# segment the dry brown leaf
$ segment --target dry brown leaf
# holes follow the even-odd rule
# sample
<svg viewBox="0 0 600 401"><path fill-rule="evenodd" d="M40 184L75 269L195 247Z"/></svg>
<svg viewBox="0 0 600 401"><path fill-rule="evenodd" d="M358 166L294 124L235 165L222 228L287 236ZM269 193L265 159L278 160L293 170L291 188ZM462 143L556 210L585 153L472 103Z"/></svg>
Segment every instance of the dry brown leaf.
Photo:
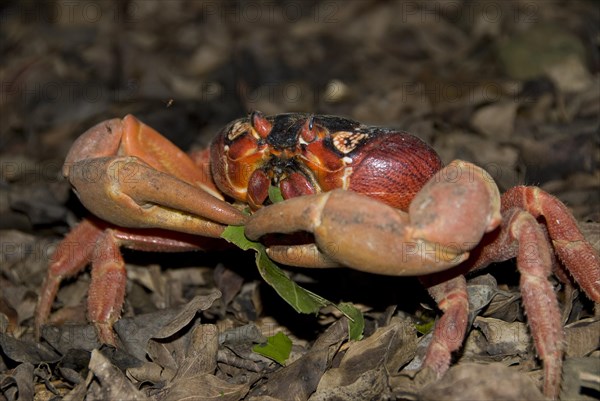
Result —
<svg viewBox="0 0 600 401"><path fill-rule="evenodd" d="M180 330L189 323L198 311L206 310L212 306L213 302L221 297L221 292L216 289L205 295L194 297L190 302L180 309L180 311L172 320L169 324L165 326L157 333L152 338L165 338L170 336Z"/></svg>
<svg viewBox="0 0 600 401"><path fill-rule="evenodd" d="M61 358L53 349L43 344L25 340L16 339L3 333L0 333L0 350L12 360L16 362L37 364L42 363L52 363L57 361Z"/></svg>
<svg viewBox="0 0 600 401"><path fill-rule="evenodd" d="M585 358L567 358L564 363L562 381L563 379L560 396L560 400L569 400L588 401L597 400L596 396L600 391L600 359L596 356Z"/></svg>
<svg viewBox="0 0 600 401"><path fill-rule="evenodd" d="M218 332L215 325L204 325L196 326L192 332L188 348L187 349L186 356L179 368L176 375L175 380L183 380L189 377L205 373L211 374L215 372L217 361L217 352L219 347L218 342Z"/></svg>
<svg viewBox="0 0 600 401"><path fill-rule="evenodd" d="M360 341L351 343L344 355L338 368L329 370L324 378L330 380L330 385L337 386L351 384L360 374L383 364L389 372L395 372L413 357L416 347L416 332L410 324L397 318L393 318L388 326L379 328L370 336ZM337 376L339 380L331 381L333 376Z"/></svg>
<svg viewBox="0 0 600 401"><path fill-rule="evenodd" d="M89 364L90 369L101 384L101 390L105 399L125 399L133 401L145 401L149 399L133 385L119 369L110 362L108 358L103 355L99 350L93 350Z"/></svg>
<svg viewBox="0 0 600 401"><path fill-rule="evenodd" d="M21 364L10 371L0 374L0 389L2 389L2 393L10 400L33 400L34 396L33 375L34 371L34 367L31 363L27 362Z"/></svg>
<svg viewBox="0 0 600 401"><path fill-rule="evenodd" d="M252 395L268 395L292 401L305 401L315 390L323 374L327 368L329 361L329 351L325 347L317 350L312 350L290 364L272 374L266 383L254 389Z"/></svg>
<svg viewBox="0 0 600 401"><path fill-rule="evenodd" d="M485 342L479 343L480 351L495 357L500 357L526 354L532 345L527 326L525 323L517 322L510 323L499 319L480 317L478 316L473 323L473 327L481 331L485 339ZM465 354L473 349L469 345L469 340L465 348Z"/></svg>
<svg viewBox="0 0 600 401"><path fill-rule="evenodd" d="M156 312L151 314L139 315L133 318L122 318L116 323L114 327L120 338L124 348L130 353L143 361L147 352L147 345L150 338L161 339L171 336L187 326L196 315L198 311L205 310L211 306L215 300L220 297L220 292L215 289L208 293L207 295L197 296L188 303L180 307Z"/></svg>
<svg viewBox="0 0 600 401"><path fill-rule="evenodd" d="M566 340L566 346L565 355L569 357L583 357L600 348L600 319L596 318L592 318L588 319L583 319L568 325L565 328Z"/></svg>
<svg viewBox="0 0 600 401"><path fill-rule="evenodd" d="M517 370L511 369L499 363L485 364L465 363L453 367L439 380L426 386L420 393L420 399L424 401L457 401L468 400L489 401L504 400L502 401L547 400L537 388L534 382Z"/></svg>
<svg viewBox="0 0 600 401"><path fill-rule="evenodd" d="M231 384L211 374L200 373L180 380L173 381L169 386L153 396L152 399L156 401L212 401L216 400L231 401L236 401L241 399L248 391L248 385L244 384Z"/></svg>
<svg viewBox="0 0 600 401"><path fill-rule="evenodd" d="M359 395L366 399L371 399L376 395L389 392L387 385L388 380L387 376L396 372L414 356L417 338L414 328L406 322L393 317L389 325L378 329L370 336L360 341L351 343L342 358L338 367L329 369L325 373L322 378L315 394L311 399L317 400L341 397L340 399L358 399L353 397Z"/></svg>
<svg viewBox="0 0 600 401"><path fill-rule="evenodd" d="M218 344L218 332L215 325L199 325L193 329L185 355L175 375L165 388L154 395L154 400L184 400L197 401L212 400L216 398L226 400L238 400L247 393L249 386L245 384L237 384L229 383L213 375L216 367Z"/></svg>

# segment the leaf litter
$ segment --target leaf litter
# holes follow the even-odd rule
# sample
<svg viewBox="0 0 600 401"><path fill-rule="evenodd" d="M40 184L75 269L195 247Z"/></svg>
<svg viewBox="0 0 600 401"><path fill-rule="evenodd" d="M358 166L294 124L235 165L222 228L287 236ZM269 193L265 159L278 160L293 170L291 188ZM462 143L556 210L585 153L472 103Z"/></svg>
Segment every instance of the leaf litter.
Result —
<svg viewBox="0 0 600 401"><path fill-rule="evenodd" d="M445 162L461 157L487 168L502 189L522 183L538 185L559 197L573 211L590 243L600 248L600 145L597 139L600 84L597 51L599 12L592 2L458 2L449 7L440 2L391 3L374 1L289 3L299 10L298 18L271 2L255 2L261 12L258 24L240 2L225 9L215 2L177 1L166 7L159 2L111 2L70 4L49 0L43 8L28 2L8 2L2 12L2 78L0 162L0 387L4 400L53 399L235 400L484 399L539 399L540 364L534 353L521 304L514 261L493 266L469 281L472 330L448 373L440 380L418 368L429 335L416 332L415 326L429 328L437 315L428 296L410 279L380 278L346 270L327 272L285 271L310 291L335 302L353 302L364 316L363 340L349 342L348 317L326 307L317 315L299 315L259 278L251 253L218 252L165 255L125 252L130 277L123 317L115 326L120 348L101 346L84 315L88 272L62 285L41 344L32 340L32 313L51 251L68 229L85 214L59 172L69 146L80 133L102 119L134 113L184 148L205 146L221 126L255 108L268 114L297 111L344 115L373 124L407 129L433 144ZM600 347L598 310L575 288L558 284L567 341L561 398L588 400L599 396ZM285 367L251 350L279 332L293 342ZM98 11L97 18L83 12L85 4Z"/></svg>

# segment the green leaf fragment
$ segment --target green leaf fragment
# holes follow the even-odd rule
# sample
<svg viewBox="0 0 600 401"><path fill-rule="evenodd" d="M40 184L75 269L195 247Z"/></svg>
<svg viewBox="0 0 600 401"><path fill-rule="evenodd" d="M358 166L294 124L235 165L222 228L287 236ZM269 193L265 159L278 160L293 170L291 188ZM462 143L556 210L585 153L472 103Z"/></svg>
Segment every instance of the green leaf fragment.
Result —
<svg viewBox="0 0 600 401"><path fill-rule="evenodd" d="M417 331L421 334L425 335L432 331L435 323L435 320L430 320L425 322L419 323L415 323L414 326Z"/></svg>
<svg viewBox="0 0 600 401"><path fill-rule="evenodd" d="M262 244L248 240L244 233L244 226L228 226L224 231L221 236L225 240L239 247L240 249L245 250L254 249L258 251L257 247L264 247Z"/></svg>
<svg viewBox="0 0 600 401"><path fill-rule="evenodd" d="M350 339L357 340L361 338L364 327L364 319L361 312L352 305L348 303L344 303L337 305L316 294L301 287L292 280L269 258L265 247L260 243L248 240L244 234L244 226L228 226L224 231L221 237L237 246L243 250L252 249L256 251L256 262L259 272L264 280L289 304L298 312L317 314L322 307L332 305L340 310L349 320L349 325Z"/></svg>
<svg viewBox="0 0 600 401"><path fill-rule="evenodd" d="M257 344L252 348L253 352L261 355L273 360L281 365L285 365L286 362L290 354L292 347L292 342L290 338L282 332L278 332L277 334L267 338L267 344Z"/></svg>
<svg viewBox="0 0 600 401"><path fill-rule="evenodd" d="M272 203L277 203L283 201L284 199L281 192L280 188L275 186L270 186L268 191L268 195L269 199Z"/></svg>
<svg viewBox="0 0 600 401"><path fill-rule="evenodd" d="M298 312L303 313L317 313L321 308L333 303L299 286L286 275L268 256L265 248L262 244L248 240L245 236L243 226L228 226L221 237L244 250L252 249L256 251L256 262L259 272L264 280L287 302Z"/></svg>
<svg viewBox="0 0 600 401"><path fill-rule="evenodd" d="M337 305L338 309L344 313L344 315L348 317L348 324L349 336L350 340L355 340L357 341L361 339L363 334L365 322L362 314L353 304L349 303L341 303Z"/></svg>

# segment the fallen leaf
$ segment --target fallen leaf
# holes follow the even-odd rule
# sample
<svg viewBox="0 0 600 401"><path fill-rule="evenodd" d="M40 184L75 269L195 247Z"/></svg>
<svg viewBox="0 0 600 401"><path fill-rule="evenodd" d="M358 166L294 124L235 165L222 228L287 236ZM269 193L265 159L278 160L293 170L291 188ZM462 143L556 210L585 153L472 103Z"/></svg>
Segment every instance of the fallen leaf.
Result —
<svg viewBox="0 0 600 401"><path fill-rule="evenodd" d="M533 381L521 372L498 363L487 364L463 363L450 368L448 372L439 380L424 387L419 395L419 399L425 401L457 401L467 400L490 401L502 400L507 401L513 400L518 401L527 400L531 401L540 400L546 400Z"/></svg>
<svg viewBox="0 0 600 401"><path fill-rule="evenodd" d="M258 344L253 347L252 350L257 353L275 361L281 365L285 366L291 351L292 346L292 342L283 332L278 332L278 333L267 338L266 344Z"/></svg>
<svg viewBox="0 0 600 401"><path fill-rule="evenodd" d="M2 389L2 393L10 400L34 400L34 367L30 362L25 362L11 370L0 374L0 389Z"/></svg>
<svg viewBox="0 0 600 401"><path fill-rule="evenodd" d="M9 358L16 362L36 364L43 363L52 363L60 360L60 356L50 348L40 343L24 340L17 339L0 332L0 350Z"/></svg>
<svg viewBox="0 0 600 401"><path fill-rule="evenodd" d="M600 361L597 357L579 358L567 358L564 363L560 399L565 400L592 401L597 399L596 395L600 392Z"/></svg>
<svg viewBox="0 0 600 401"><path fill-rule="evenodd" d="M180 330L192 320L198 311L206 310L211 307L215 300L219 299L221 296L221 292L216 289L205 295L200 295L195 297L188 303L181 308L178 314L174 316L170 323L165 326L157 333L152 338L165 338L170 336Z"/></svg>
<svg viewBox="0 0 600 401"><path fill-rule="evenodd" d="M152 338L162 339L170 336L187 326L196 315L198 311L207 309L212 305L214 301L220 297L220 292L216 289L205 295L200 295L195 297L188 303L180 307L164 310L149 314L138 315L133 318L123 318L114 324L114 328L122 342L124 349L141 360L145 359L148 341Z"/></svg>
<svg viewBox="0 0 600 401"><path fill-rule="evenodd" d="M179 380L174 380L170 385L153 396L152 399L156 401L236 401L241 399L248 391L249 386L245 384L231 384L211 374L198 374Z"/></svg>
<svg viewBox="0 0 600 401"><path fill-rule="evenodd" d="M289 304L298 312L303 313L316 313L322 308L329 305L335 306L333 303L318 295L301 287L288 277L268 256L264 245L260 243L248 240L245 236L243 226L228 226L223 233L221 237L237 246L243 250L253 249L256 253L256 264L263 279ZM342 308L353 311L349 314L337 306L336 306L349 320L349 324L354 327L350 330L351 335L356 335L355 339L359 338L364 326L364 321L360 318L356 320L350 315L356 315L361 313L350 304L346 303Z"/></svg>
<svg viewBox="0 0 600 401"><path fill-rule="evenodd" d="M417 339L415 331L410 324L397 318L393 318L389 325L379 328L371 335L360 341L350 343L337 368L332 368L327 371L320 382L317 392L329 393L334 388L352 385L364 374L371 370L377 371L378 367L385 367L380 373L386 375L395 373L413 357L416 349Z"/></svg>
<svg viewBox="0 0 600 401"><path fill-rule="evenodd" d="M94 375L100 382L102 394L105 399L117 400L118 399L136 401L145 401L149 399L135 387L117 367L110 363L109 359L104 356L100 351L96 349L92 353L89 364L89 368Z"/></svg>
<svg viewBox="0 0 600 401"><path fill-rule="evenodd" d="M583 357L600 348L600 320L597 318L592 318L588 319L583 319L565 326L566 344L565 355L569 357Z"/></svg>
<svg viewBox="0 0 600 401"><path fill-rule="evenodd" d="M205 324L196 326L192 332L185 358L177 371L174 381L186 379L203 373L213 374L217 365L217 352L219 347L218 342L218 331L216 325Z"/></svg>

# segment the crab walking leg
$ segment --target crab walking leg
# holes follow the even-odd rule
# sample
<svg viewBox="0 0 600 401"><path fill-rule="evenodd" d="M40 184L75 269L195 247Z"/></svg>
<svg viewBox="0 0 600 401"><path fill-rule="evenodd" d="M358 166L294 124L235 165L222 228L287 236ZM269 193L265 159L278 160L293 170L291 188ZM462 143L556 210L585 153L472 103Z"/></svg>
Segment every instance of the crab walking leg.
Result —
<svg viewBox="0 0 600 401"><path fill-rule="evenodd" d="M502 209L517 207L527 211L537 218L544 217L550 238L560 260L591 300L600 303L600 258L598 253L584 237L578 228L575 220L563 203L553 196L538 188L521 186L512 188L502 196Z"/></svg>
<svg viewBox="0 0 600 401"><path fill-rule="evenodd" d="M120 317L125 298L127 275L124 261L120 251L121 247L142 250L182 251L199 249L201 241L197 243L191 241L187 242L184 237L177 239L177 234L172 238L165 238L161 236L144 235L133 232L123 231L119 229L106 229L98 239L95 245L92 260L91 281L88 292L88 303L87 308L88 320L95 325L99 340L103 343L116 345L113 326Z"/></svg>
<svg viewBox="0 0 600 401"><path fill-rule="evenodd" d="M95 253L92 263L91 281L88 292L88 320L95 325L100 341L112 345L116 344L112 326L119 319L124 302L127 277L124 261L116 239L112 233L112 230L108 229L103 234L96 244Z"/></svg>
<svg viewBox="0 0 600 401"><path fill-rule="evenodd" d="M448 370L452 353L460 348L463 343L467 329L469 308L467 289L465 276L461 274L447 280L448 275L442 272L437 274L421 277L420 281L428 287L428 291L443 313L437 322L423 363L423 367L430 367L440 376ZM444 277L444 280L438 280L436 276ZM432 285L434 281L438 283Z"/></svg>
<svg viewBox="0 0 600 401"><path fill-rule="evenodd" d="M69 234L60 242L52 256L52 260L49 266L47 274L43 284L39 300L36 308L34 325L36 338L40 338L41 332L41 328L46 321L50 313L51 307L61 282L64 279L75 275L85 268L91 261L95 245L102 234L103 229L90 220L84 220L71 230Z"/></svg>
<svg viewBox="0 0 600 401"><path fill-rule="evenodd" d="M520 285L523 305L526 312L531 334L539 357L544 362L544 395L553 398L558 398L565 341L558 302L549 278L553 270L554 257L546 232L532 214L519 208L514 207L502 212L503 218L501 229L485 238L480 252L467 262L470 270L475 270L496 262L507 260L516 257L520 278Z"/></svg>
<svg viewBox="0 0 600 401"><path fill-rule="evenodd" d="M88 312L89 320L95 323L101 342L114 344L114 336L112 332L112 325L118 318L122 307L125 288L125 272L119 248L125 247L131 249L151 251L177 252L202 249L215 249L221 242L211 238L159 230L140 230L120 228L108 229L106 223L96 220L85 219L76 226L61 242L56 249L43 284L35 315L35 334L38 339L41 334L41 328L46 322L58 289L63 279L77 275L87 264L92 263L92 280L88 297Z"/></svg>
<svg viewBox="0 0 600 401"><path fill-rule="evenodd" d="M511 234L519 244L517 259L517 266L520 273L520 286L524 305L537 353L544 363L544 394L554 399L558 397L560 386L565 339L561 323L558 302L548 278L552 272L551 248L547 242L545 234L533 216L528 213L520 211L514 211L505 217L509 225Z"/></svg>

